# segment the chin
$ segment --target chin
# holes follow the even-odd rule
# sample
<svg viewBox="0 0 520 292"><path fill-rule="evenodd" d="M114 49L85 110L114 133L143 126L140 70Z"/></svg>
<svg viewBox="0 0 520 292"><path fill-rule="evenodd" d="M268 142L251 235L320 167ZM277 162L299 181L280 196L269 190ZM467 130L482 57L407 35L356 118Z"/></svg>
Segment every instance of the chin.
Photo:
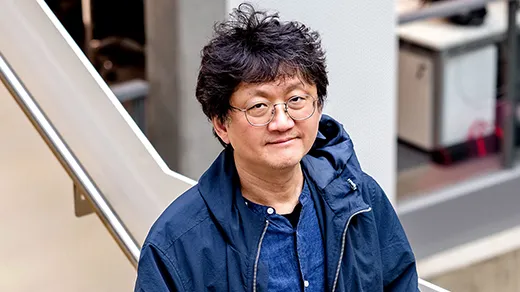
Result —
<svg viewBox="0 0 520 292"><path fill-rule="evenodd" d="M272 158L266 163L272 168L278 170L288 169L292 168L296 166L300 163L302 157L298 155L290 155L292 156L284 157Z"/></svg>
<svg viewBox="0 0 520 292"><path fill-rule="evenodd" d="M303 156L304 156L305 152L303 145L290 145L293 147L285 147L281 149L276 147L269 148L263 153L262 157L265 165L274 170L281 170L288 169L292 168L296 166L300 163Z"/></svg>

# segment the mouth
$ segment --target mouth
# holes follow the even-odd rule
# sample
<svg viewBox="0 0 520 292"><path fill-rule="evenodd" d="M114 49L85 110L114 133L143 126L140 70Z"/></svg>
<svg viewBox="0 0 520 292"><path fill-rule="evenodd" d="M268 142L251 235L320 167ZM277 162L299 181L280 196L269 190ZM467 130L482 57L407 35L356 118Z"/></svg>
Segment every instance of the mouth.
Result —
<svg viewBox="0 0 520 292"><path fill-rule="evenodd" d="M283 139L278 139L267 143L267 144L278 145L283 145L288 144L297 138L281 138Z"/></svg>

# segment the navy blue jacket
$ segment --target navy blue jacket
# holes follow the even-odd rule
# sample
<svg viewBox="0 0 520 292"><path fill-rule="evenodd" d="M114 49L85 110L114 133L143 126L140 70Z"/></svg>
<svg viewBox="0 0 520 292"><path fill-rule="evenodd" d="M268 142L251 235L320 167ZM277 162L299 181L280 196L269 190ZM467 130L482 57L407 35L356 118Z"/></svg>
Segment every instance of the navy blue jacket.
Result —
<svg viewBox="0 0 520 292"><path fill-rule="evenodd" d="M248 209L242 197L231 148L223 151L201 178L197 184L173 202L153 225L143 246L139 263L135 291L155 292L170 291L267 291L268 278L267 271L258 259L261 236L266 226L266 219ZM327 291L418 291L418 281L414 255L393 207L380 187L371 177L362 171L355 154L351 140L340 124L324 114L320 122L318 135L312 149L302 160L304 175L309 183L319 220L321 233L324 239Z"/></svg>

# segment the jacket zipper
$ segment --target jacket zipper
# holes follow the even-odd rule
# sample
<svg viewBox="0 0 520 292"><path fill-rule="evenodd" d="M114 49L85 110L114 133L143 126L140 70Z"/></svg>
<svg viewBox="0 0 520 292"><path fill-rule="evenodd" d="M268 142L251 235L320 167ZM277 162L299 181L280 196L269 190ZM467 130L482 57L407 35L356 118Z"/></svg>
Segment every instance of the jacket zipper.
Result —
<svg viewBox="0 0 520 292"><path fill-rule="evenodd" d="M259 241L258 246L257 253L255 261L253 279L253 292L256 292L257 277L257 273L259 260L262 243L267 230L269 225L269 221L267 220L263 231Z"/></svg>
<svg viewBox="0 0 520 292"><path fill-rule="evenodd" d="M351 215L348 220L344 229L343 234L342 240L340 258L339 256L338 265L336 271L335 279L333 285L332 292L335 292L337 286L337 282L339 278L339 275L341 267L341 263L344 253L346 239L346 235L348 227L352 218L359 214L369 212L371 211L371 207L368 208L363 210L361 210Z"/></svg>

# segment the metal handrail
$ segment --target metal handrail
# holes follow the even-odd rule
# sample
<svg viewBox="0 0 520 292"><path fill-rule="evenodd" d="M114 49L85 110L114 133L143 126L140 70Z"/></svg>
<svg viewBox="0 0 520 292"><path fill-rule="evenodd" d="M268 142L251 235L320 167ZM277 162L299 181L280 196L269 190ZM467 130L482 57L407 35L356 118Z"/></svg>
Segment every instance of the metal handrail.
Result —
<svg viewBox="0 0 520 292"><path fill-rule="evenodd" d="M486 4L501 0L452 0L450 1L446 1L433 3L424 8L419 9L409 12L401 13L398 18L398 23L403 24L433 18L449 17L478 8L486 7Z"/></svg>
<svg viewBox="0 0 520 292"><path fill-rule="evenodd" d="M136 267L140 253L140 249L134 238L127 229L83 167L61 137L47 117L7 62L0 51L0 79L19 105L60 162L73 180L76 185L80 187L82 191L95 209L97 214L132 264Z"/></svg>
<svg viewBox="0 0 520 292"><path fill-rule="evenodd" d="M445 289L421 279L418 280L419 283L419 287L421 292L449 292L449 291Z"/></svg>

